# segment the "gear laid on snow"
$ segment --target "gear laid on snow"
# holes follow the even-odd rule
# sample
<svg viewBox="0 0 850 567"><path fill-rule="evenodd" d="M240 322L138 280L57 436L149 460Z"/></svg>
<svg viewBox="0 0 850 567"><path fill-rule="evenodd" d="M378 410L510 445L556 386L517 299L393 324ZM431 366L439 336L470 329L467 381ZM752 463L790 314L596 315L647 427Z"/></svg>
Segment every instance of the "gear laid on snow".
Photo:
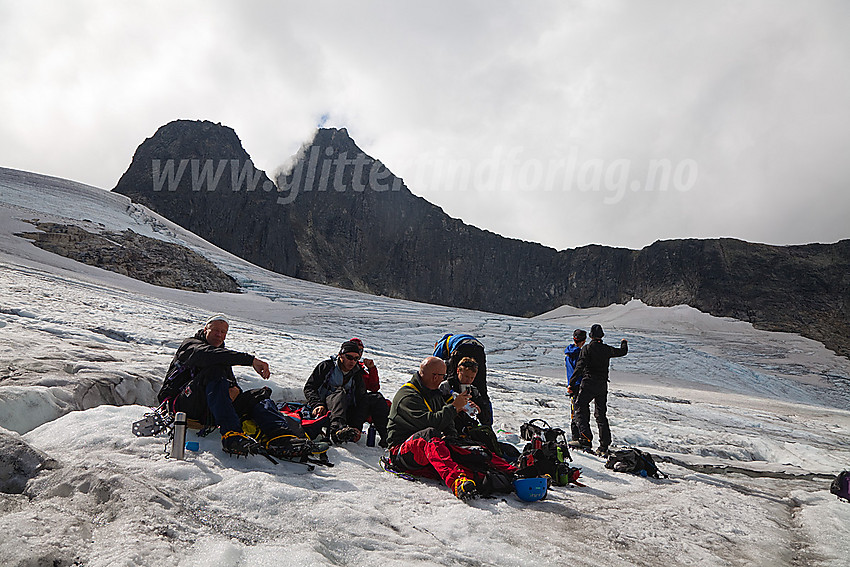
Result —
<svg viewBox="0 0 850 567"><path fill-rule="evenodd" d="M339 444L349 442L357 443L360 440L362 432L356 428L352 427L342 427L342 428L332 431L330 435L332 443Z"/></svg>
<svg viewBox="0 0 850 567"><path fill-rule="evenodd" d="M235 431L230 431L223 434L221 438L223 451L231 455L244 456L257 453L257 449L261 447L256 440L241 432Z"/></svg>
<svg viewBox="0 0 850 567"><path fill-rule="evenodd" d="M525 478L547 476L552 479L553 484L560 486L567 486L573 479L575 469L571 468L567 462L572 460L563 429L550 427L548 423L541 419L534 419L522 425L520 429L522 438L528 441L517 462L518 469L516 477Z"/></svg>
<svg viewBox="0 0 850 567"><path fill-rule="evenodd" d="M668 476L658 470L653 458L649 453L633 448L624 449L611 451L605 464L605 468L611 469L618 472L625 472L647 477L660 478Z"/></svg>

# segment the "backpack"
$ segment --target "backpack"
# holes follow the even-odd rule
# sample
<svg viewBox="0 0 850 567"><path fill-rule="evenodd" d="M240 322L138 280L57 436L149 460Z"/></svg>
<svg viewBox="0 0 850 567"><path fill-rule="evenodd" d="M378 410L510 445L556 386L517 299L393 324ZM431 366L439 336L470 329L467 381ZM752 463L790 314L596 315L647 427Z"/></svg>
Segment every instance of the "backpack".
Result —
<svg viewBox="0 0 850 567"><path fill-rule="evenodd" d="M661 478L663 475L656 466L653 458L650 454L634 448L626 448L628 449L616 450L611 452L604 467L619 472L625 472L635 474L646 477Z"/></svg>
<svg viewBox="0 0 850 567"><path fill-rule="evenodd" d="M200 422L205 430L214 426L212 415L208 408L204 388L195 377L195 370L178 363L165 378L157 396L161 408L168 414L173 415L179 411L185 412L188 419Z"/></svg>
<svg viewBox="0 0 850 567"><path fill-rule="evenodd" d="M572 460L563 430L559 428L551 428L547 422L541 419L534 419L520 426L521 439L529 441L516 462L518 468L517 477L523 478L536 477L547 475L552 479L552 484L559 486L565 486L578 478L578 470L569 466L567 462Z"/></svg>
<svg viewBox="0 0 850 567"><path fill-rule="evenodd" d="M840 500L844 500L850 502L850 471L845 470L838 474L836 478L831 482L830 492L836 495Z"/></svg>
<svg viewBox="0 0 850 567"><path fill-rule="evenodd" d="M322 439L325 435L324 429L330 425L330 414L326 413L318 418L314 418L309 407L303 403L291 401L282 404L278 404L279 411L284 415L291 429L300 436L305 436L311 440Z"/></svg>
<svg viewBox="0 0 850 567"><path fill-rule="evenodd" d="M514 473L492 469L490 462L493 457L493 452L484 445L468 444L461 440L455 442L448 441L446 445L450 451L454 462L472 471L477 488L482 497L488 498L496 494L506 494L514 491L513 480L517 477Z"/></svg>
<svg viewBox="0 0 850 567"><path fill-rule="evenodd" d="M172 401L182 394L194 379L194 370L178 363L177 362L171 372L167 374L157 395L157 399L161 404L167 400Z"/></svg>

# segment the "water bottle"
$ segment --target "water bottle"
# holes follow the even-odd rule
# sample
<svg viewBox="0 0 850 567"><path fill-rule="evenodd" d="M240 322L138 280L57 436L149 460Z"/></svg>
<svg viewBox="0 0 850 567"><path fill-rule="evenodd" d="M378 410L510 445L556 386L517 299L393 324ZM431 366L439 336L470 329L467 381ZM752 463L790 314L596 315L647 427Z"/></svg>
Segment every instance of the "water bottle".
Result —
<svg viewBox="0 0 850 567"><path fill-rule="evenodd" d="M370 424L368 429L366 445L369 447L374 447L376 443L376 429L374 424Z"/></svg>
<svg viewBox="0 0 850 567"><path fill-rule="evenodd" d="M187 420L185 412L177 412L175 416L174 429L170 458L178 459L180 460L184 459L185 441Z"/></svg>
<svg viewBox="0 0 850 567"><path fill-rule="evenodd" d="M562 486L568 485L569 481L569 468L565 461L562 447L558 446L556 450L557 459L556 466L556 470L558 474L558 484Z"/></svg>

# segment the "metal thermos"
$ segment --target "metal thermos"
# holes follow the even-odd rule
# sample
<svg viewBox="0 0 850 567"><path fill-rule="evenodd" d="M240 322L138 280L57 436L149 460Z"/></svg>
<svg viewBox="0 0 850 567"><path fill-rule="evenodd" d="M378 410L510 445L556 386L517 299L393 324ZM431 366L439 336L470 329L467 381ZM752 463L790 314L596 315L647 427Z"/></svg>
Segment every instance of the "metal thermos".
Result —
<svg viewBox="0 0 850 567"><path fill-rule="evenodd" d="M374 447L376 442L376 429L374 425L370 424L367 434L367 438L366 445L369 447Z"/></svg>
<svg viewBox="0 0 850 567"><path fill-rule="evenodd" d="M185 441L187 420L185 412L177 412L175 416L174 429L174 433L170 457L176 459L184 460Z"/></svg>

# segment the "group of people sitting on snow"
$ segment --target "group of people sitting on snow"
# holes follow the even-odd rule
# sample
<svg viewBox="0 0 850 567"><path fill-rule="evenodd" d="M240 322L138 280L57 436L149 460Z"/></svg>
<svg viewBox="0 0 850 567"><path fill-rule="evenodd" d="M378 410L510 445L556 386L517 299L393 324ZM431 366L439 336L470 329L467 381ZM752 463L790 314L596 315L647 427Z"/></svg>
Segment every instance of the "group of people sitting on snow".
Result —
<svg viewBox="0 0 850 567"><path fill-rule="evenodd" d="M509 462L520 454L513 446L498 442L492 429L493 412L487 389L485 347L471 334L444 335L435 345L434 355L424 359L410 380L400 387L391 403L382 396L375 362L363 357L364 343L356 337L342 343L338 353L318 364L304 385L305 404L298 417L322 424L322 440L306 434L301 419L295 419L272 401L270 388L243 391L236 382L232 366L250 366L264 379L270 378L269 364L250 354L231 350L223 345L229 328L227 317L216 314L194 336L183 341L172 361L159 399L172 411L184 411L188 418L220 429L223 451L233 455L246 455L262 451L270 455L285 455L296 439L308 437L318 446L359 441L364 423L370 421L379 436L378 444L387 450L385 461L395 472L441 479L459 499L478 497L484 483L509 483L517 468ZM595 400L597 413L605 407L599 391L607 391L607 357L604 388L587 372L587 402ZM601 366L588 358L578 363L581 372ZM589 427L581 431L586 441Z"/></svg>

